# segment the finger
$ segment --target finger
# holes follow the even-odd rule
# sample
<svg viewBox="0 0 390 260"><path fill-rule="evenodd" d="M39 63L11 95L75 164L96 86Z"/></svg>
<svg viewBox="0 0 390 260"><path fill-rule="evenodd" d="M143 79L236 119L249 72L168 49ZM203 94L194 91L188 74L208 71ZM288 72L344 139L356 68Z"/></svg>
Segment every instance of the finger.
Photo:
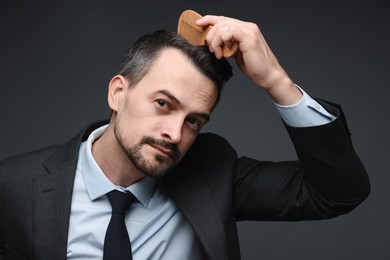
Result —
<svg viewBox="0 0 390 260"><path fill-rule="evenodd" d="M209 47L210 50L215 53L218 58L224 55L223 49L229 51L229 47L230 49L234 44L238 44L235 39L235 34L237 30L235 27L232 27L228 25L223 25L225 26L216 26L209 31L206 37L206 42L208 43Z"/></svg>
<svg viewBox="0 0 390 260"><path fill-rule="evenodd" d="M206 15L196 21L196 25L204 27L204 26L213 25L219 20L217 19L221 19L221 16L211 15Z"/></svg>
<svg viewBox="0 0 390 260"><path fill-rule="evenodd" d="M211 29L210 29L206 36L206 41L210 51L215 54L215 55L218 59L222 57L222 48L223 42L219 35L218 34L218 30L216 30L213 28Z"/></svg>

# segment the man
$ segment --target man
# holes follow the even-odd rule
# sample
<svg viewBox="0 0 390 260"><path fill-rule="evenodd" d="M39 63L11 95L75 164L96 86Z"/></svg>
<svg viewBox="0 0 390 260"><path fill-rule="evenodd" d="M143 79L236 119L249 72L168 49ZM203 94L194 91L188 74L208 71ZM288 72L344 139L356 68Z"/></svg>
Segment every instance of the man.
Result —
<svg viewBox="0 0 390 260"><path fill-rule="evenodd" d="M322 101L315 101L294 84L280 65L265 41L257 25L226 17L206 16L196 22L200 26L214 25L206 37L208 47L195 47L173 32L159 31L140 38L128 51L119 72L109 83L108 102L112 115L108 125L103 122L92 124L67 143L8 159L0 164L0 202L3 208L0 218L0 259L101 259L106 252L106 237L111 220L111 201L108 194L115 190L132 193L136 199L126 214L126 227L130 238L133 259L240 259L236 221L245 220L288 220L325 219L349 212L363 201L369 193L369 183L366 172L352 146L345 120L339 106ZM296 149L299 161L289 162L265 162L244 157L238 158L233 148L222 138L213 134L198 134L207 122L219 98L222 86L231 77L231 67L222 57L221 46L238 44L239 50L235 58L240 69L255 85L270 95L282 117Z"/></svg>

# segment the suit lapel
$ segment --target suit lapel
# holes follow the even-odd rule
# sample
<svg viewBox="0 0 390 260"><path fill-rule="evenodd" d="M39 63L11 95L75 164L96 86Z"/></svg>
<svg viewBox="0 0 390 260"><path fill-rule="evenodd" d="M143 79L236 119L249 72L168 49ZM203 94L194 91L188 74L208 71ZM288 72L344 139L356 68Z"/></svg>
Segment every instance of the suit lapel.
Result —
<svg viewBox="0 0 390 260"><path fill-rule="evenodd" d="M93 130L108 122L98 122L84 130L69 142L61 146L43 163L47 172L37 177L33 181L33 227L35 255L37 259L66 259L68 232L71 202L79 148L81 141L87 137ZM190 164L182 163L163 180L164 186L171 197L193 228L202 244L210 259L228 259L225 229L209 188L197 170L192 169ZM202 173L205 175L213 173Z"/></svg>
<svg viewBox="0 0 390 260"><path fill-rule="evenodd" d="M186 167L178 167L164 179L164 186L167 191L182 213L187 219L192 226L210 259L226 259L230 258L226 254L227 250L225 240L226 237L224 228L221 219L221 217L216 207L210 190L206 183L201 179L197 173L193 173L191 168Z"/></svg>
<svg viewBox="0 0 390 260"><path fill-rule="evenodd" d="M71 200L73 185L73 181L75 169L74 164L67 167L53 172L48 175L38 178L33 181L33 208L33 229L35 254L37 259L66 259L67 239Z"/></svg>
<svg viewBox="0 0 390 260"><path fill-rule="evenodd" d="M91 125L71 140L63 145L58 147L53 154L44 161L43 164L47 172L33 179L33 223L34 245L35 255L37 259L66 259L68 234L69 221L74 180L77 164L78 155L80 144L94 129L107 122L100 122Z"/></svg>

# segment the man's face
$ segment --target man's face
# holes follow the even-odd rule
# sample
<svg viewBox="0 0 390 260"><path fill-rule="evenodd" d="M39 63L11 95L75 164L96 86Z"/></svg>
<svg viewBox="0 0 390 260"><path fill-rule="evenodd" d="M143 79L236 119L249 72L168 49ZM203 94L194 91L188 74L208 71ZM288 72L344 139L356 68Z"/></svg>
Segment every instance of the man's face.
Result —
<svg viewBox="0 0 390 260"><path fill-rule="evenodd" d="M217 90L213 82L202 74L198 70L182 53L175 49L165 49L149 71L137 85L128 87L120 96L120 102L118 106L114 130L115 138L133 165L144 174L155 177L161 177L181 160L193 143L201 128L208 122L209 116L216 102Z"/></svg>

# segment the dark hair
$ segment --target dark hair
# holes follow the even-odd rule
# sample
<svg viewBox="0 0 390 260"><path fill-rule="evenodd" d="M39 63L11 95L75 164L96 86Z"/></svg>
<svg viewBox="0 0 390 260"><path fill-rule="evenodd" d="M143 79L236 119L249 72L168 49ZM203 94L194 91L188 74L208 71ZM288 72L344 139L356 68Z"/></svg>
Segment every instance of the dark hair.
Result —
<svg viewBox="0 0 390 260"><path fill-rule="evenodd" d="M217 59L214 54L210 52L207 46L192 46L186 39L175 32L163 30L159 30L150 34L142 35L133 45L129 47L120 67L118 74L122 75L129 81L131 85L136 85L145 75L149 70L154 61L156 60L163 49L171 47L178 49L191 60L196 67L206 76L214 82L217 88L217 104L220 98L221 92L224 85L230 78L232 75L232 67L226 59Z"/></svg>

